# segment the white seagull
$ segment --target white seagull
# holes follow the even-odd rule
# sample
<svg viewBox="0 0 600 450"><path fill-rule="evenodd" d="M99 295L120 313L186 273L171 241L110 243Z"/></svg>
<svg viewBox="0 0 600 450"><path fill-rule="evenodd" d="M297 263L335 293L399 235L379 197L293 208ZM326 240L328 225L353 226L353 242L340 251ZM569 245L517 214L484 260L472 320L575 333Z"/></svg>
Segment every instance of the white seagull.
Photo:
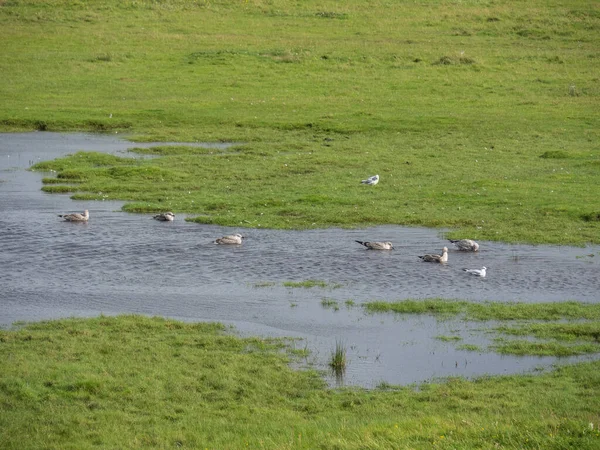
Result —
<svg viewBox="0 0 600 450"><path fill-rule="evenodd" d="M217 239L213 242L216 244L227 245L237 245L242 244L242 239L246 238L245 237L238 233L237 233L233 235L227 235Z"/></svg>
<svg viewBox="0 0 600 450"><path fill-rule="evenodd" d="M87 222L89 218L89 211L86 209L82 214L80 213L73 213L69 214L59 215L58 216L62 218L66 221L73 222Z"/></svg>
<svg viewBox="0 0 600 450"><path fill-rule="evenodd" d="M427 262L442 263L446 263L448 260L448 248L444 246L442 253L442 255L432 254L427 254L422 256L418 256L424 261Z"/></svg>
<svg viewBox="0 0 600 450"><path fill-rule="evenodd" d="M394 249L393 244L390 242L365 242L356 240L355 242L356 242L364 246L368 249L379 250L390 250Z"/></svg>
<svg viewBox="0 0 600 450"><path fill-rule="evenodd" d="M175 217L174 213L170 212L167 212L159 214L153 216L153 219L160 221L173 221Z"/></svg>
<svg viewBox="0 0 600 450"><path fill-rule="evenodd" d="M460 251L464 251L469 252L469 251L476 252L479 250L479 244L476 242L470 239L464 239L460 240L449 240L451 243L455 244L458 250Z"/></svg>
<svg viewBox="0 0 600 450"><path fill-rule="evenodd" d="M365 184L373 186L377 184L379 181L379 175L375 175L361 181L362 184Z"/></svg>
<svg viewBox="0 0 600 450"><path fill-rule="evenodd" d="M480 269L464 269L462 270L468 273L481 277L486 277L486 272L487 268L484 266Z"/></svg>

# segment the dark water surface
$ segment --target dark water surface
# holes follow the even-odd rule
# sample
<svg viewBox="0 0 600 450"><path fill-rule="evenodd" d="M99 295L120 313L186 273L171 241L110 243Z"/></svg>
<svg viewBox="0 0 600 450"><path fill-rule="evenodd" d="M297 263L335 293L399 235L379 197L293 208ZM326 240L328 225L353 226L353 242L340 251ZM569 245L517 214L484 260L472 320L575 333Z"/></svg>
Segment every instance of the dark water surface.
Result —
<svg viewBox="0 0 600 450"><path fill-rule="evenodd" d="M8 326L13 322L76 316L129 313L166 316L187 321L218 321L233 325L243 335L302 337L295 345L312 351L309 361L323 370L337 339L347 346L349 363L344 383L372 387L381 382L403 384L441 377L522 372L559 361L555 358L516 357L456 350L454 345L434 339L440 335L462 335L463 343L486 344L478 322L438 321L431 317L401 318L390 315L365 315L360 305L366 301L437 297L482 300L537 302L573 300L599 302L600 246L577 248L562 246L532 246L482 242L479 254L460 253L452 249L439 230L421 228L381 227L357 230L323 229L304 231L237 229L186 223L182 214L172 223L155 222L150 216L120 212L121 202L72 201L67 195L45 194L40 190L42 174L25 170L32 164L82 150L123 154L128 147L139 146L110 135L39 133L0 134L0 326ZM440 250L445 244L451 249L447 266L422 263L416 256ZM240 231L248 238L241 247L223 247L211 243L217 236ZM367 251L353 240L392 240L397 250L390 252ZM64 223L56 214L90 209L89 224ZM326 288L285 288L283 281L323 280L331 285ZM489 268L486 280L463 273L462 267L479 268L484 265ZM324 298L337 302L339 309L322 306Z"/></svg>

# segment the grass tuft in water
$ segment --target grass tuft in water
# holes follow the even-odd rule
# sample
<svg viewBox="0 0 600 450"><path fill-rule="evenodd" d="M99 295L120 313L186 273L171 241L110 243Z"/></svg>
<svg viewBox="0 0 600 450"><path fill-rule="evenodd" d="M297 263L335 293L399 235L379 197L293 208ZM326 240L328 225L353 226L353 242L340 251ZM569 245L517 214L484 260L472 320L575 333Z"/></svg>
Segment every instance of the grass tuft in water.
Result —
<svg viewBox="0 0 600 450"><path fill-rule="evenodd" d="M333 299L324 297L321 301L321 304L323 308L329 309L333 309L334 311L338 311L339 309L339 305L337 301Z"/></svg>
<svg viewBox="0 0 600 450"><path fill-rule="evenodd" d="M347 364L347 349L344 343L340 340L336 340L335 347L331 352L329 365L332 370L336 376L342 376L345 372Z"/></svg>

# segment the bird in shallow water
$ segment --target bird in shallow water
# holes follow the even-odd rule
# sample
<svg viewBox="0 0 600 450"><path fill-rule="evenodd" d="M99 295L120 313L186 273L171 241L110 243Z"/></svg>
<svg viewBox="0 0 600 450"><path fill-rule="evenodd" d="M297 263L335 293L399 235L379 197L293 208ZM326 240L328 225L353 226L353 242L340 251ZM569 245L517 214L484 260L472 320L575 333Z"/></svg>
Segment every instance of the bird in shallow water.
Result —
<svg viewBox="0 0 600 450"><path fill-rule="evenodd" d="M356 242L364 246L368 249L377 250L390 250L394 249L393 244L390 242L376 242L360 241L356 240L355 242Z"/></svg>
<svg viewBox="0 0 600 450"><path fill-rule="evenodd" d="M442 263L446 263L448 260L448 248L444 246L442 253L442 255L432 254L428 254L421 256L419 256L419 258L426 262Z"/></svg>
<svg viewBox="0 0 600 450"><path fill-rule="evenodd" d="M372 186L376 185L379 181L379 175L375 175L361 181L362 184L372 185Z"/></svg>
<svg viewBox="0 0 600 450"><path fill-rule="evenodd" d="M213 242L216 244L227 245L237 245L242 244L242 241L245 237L238 233L231 235L227 235L217 239Z"/></svg>
<svg viewBox="0 0 600 450"><path fill-rule="evenodd" d="M479 244L476 242L470 239L463 239L459 240L448 240L452 243L455 244L458 250L460 251L473 252L477 252L479 249Z"/></svg>
<svg viewBox="0 0 600 450"><path fill-rule="evenodd" d="M82 213L73 213L69 214L59 215L57 216L62 218L66 221L73 222L87 222L89 218L89 212L87 209Z"/></svg>
<svg viewBox="0 0 600 450"><path fill-rule="evenodd" d="M159 214L153 216L153 219L160 221L173 221L175 217L174 213L170 212L167 212Z"/></svg>
<svg viewBox="0 0 600 450"><path fill-rule="evenodd" d="M463 271L467 272L467 273L481 277L486 277L486 272L487 268L484 266L480 269L463 269Z"/></svg>

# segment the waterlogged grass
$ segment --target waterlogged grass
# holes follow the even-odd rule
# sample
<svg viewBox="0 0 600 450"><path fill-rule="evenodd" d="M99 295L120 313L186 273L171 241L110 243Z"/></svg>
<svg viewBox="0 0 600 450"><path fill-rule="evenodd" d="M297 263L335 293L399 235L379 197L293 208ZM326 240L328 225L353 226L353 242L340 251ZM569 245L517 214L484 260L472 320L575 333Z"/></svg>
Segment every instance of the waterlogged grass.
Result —
<svg viewBox="0 0 600 450"><path fill-rule="evenodd" d="M258 288L263 288L272 287L276 286L276 283L272 282L265 281L261 282L257 282L252 285L253 287Z"/></svg>
<svg viewBox="0 0 600 450"><path fill-rule="evenodd" d="M323 280L319 280L309 279L310 280L296 281L285 281L280 284L283 286L289 288L303 288L308 289L318 287L316 288L329 289L339 289L342 285L338 283L329 283ZM278 284L274 282L264 281L259 282L255 282L252 286L256 288L260 288L273 287Z"/></svg>
<svg viewBox="0 0 600 450"><path fill-rule="evenodd" d="M316 287L325 289L326 288L335 289L341 287L341 285L336 283L329 283L325 281L321 280L317 280L309 279L311 280L297 281L286 281L281 284L285 287L292 288L305 288L307 289Z"/></svg>
<svg viewBox="0 0 600 450"><path fill-rule="evenodd" d="M496 330L504 334L508 334L516 336L532 335L538 338L547 338L565 340L572 340L583 339L595 342L600 343L600 321L592 321L594 322L560 323L536 323L522 324L515 326L507 326L497 327Z"/></svg>
<svg viewBox="0 0 600 450"><path fill-rule="evenodd" d="M508 340L501 338L497 338L494 344L489 347L494 351L503 354L543 356L554 356L563 357L588 354L600 353L600 346L587 343L575 343L545 342L522 340Z"/></svg>
<svg viewBox="0 0 600 450"><path fill-rule="evenodd" d="M339 309L339 305L337 301L333 299L329 298L322 298L321 303L322 307L326 309L333 309L334 311L338 311Z"/></svg>
<svg viewBox="0 0 600 450"><path fill-rule="evenodd" d="M568 356L586 354L600 353L600 321L589 321L572 323L528 323L515 326L505 326L495 327L493 331L509 336L526 336L535 340L526 340L515 338L507 339L503 337L497 338L491 348L498 353L521 355L527 354L541 356Z"/></svg>
<svg viewBox="0 0 600 450"><path fill-rule="evenodd" d="M456 348L460 350L463 350L476 352L480 352L484 351L480 346L473 344L461 344L456 347Z"/></svg>
<svg viewBox="0 0 600 450"><path fill-rule="evenodd" d="M149 212L167 210L196 214L196 222L235 226L284 228L343 227L395 224L456 228L451 237L538 243L599 243L600 154L597 144L600 130L597 37L600 18L594 5L582 0L513 2L362 2L274 1L140 2L109 0L86 2L11 0L0 7L2 34L0 130L84 130L127 133L137 141L242 142L225 150L178 147L136 150L159 157L141 160L76 155L35 169L79 172L78 182L45 183L46 192L68 192L82 200L123 199L127 211ZM359 181L378 172L382 179L376 187L361 186Z"/></svg>
<svg viewBox="0 0 600 450"><path fill-rule="evenodd" d="M444 320L453 319L487 322L501 322L501 325L494 325L483 331L513 337L497 337L487 350L505 354L521 355L554 356L559 357L586 354L600 354L600 304L590 304L575 302L542 303L538 304L490 302L478 303L456 300L434 299L408 300L396 302L370 302L363 305L369 313L423 314L434 315ZM459 350L482 351L481 346L466 343L456 346ZM448 342L463 340L458 336L437 336L436 339ZM516 339L516 335L528 339Z"/></svg>
<svg viewBox="0 0 600 450"><path fill-rule="evenodd" d="M0 424L3 448L33 449L44 448L171 448L336 448L341 449L434 448L597 448L600 441L599 420L600 361L559 368L551 373L482 378L474 381L452 379L442 383L420 385L418 390L381 383L378 390L329 389L314 372L292 371L278 341L241 339L224 334L223 326L212 324L190 324L155 318L125 316L65 320L32 324L16 331L0 331Z"/></svg>
<svg viewBox="0 0 600 450"><path fill-rule="evenodd" d="M594 303L583 303L574 301L541 303L525 303L485 302L477 303L468 301L434 298L432 299L414 300L410 299L394 302L378 301L368 302L362 305L368 313L380 313L391 312L403 314L427 314L445 317L459 316L464 319L468 320L489 321L494 320L503 321L526 320L559 320L563 319L574 320L580 319L591 320L600 320L600 304Z"/></svg>
<svg viewBox="0 0 600 450"><path fill-rule="evenodd" d="M429 314L447 316L454 316L463 312L469 303L465 301L457 301L441 299L435 299L413 300L412 299L394 302L380 301L375 301L364 303L363 306L368 313L381 313L392 312L402 314Z"/></svg>
<svg viewBox="0 0 600 450"><path fill-rule="evenodd" d="M461 341L462 339L462 337L453 335L452 336L444 335L438 335L440 336L436 336L435 339L445 342L454 342Z"/></svg>

